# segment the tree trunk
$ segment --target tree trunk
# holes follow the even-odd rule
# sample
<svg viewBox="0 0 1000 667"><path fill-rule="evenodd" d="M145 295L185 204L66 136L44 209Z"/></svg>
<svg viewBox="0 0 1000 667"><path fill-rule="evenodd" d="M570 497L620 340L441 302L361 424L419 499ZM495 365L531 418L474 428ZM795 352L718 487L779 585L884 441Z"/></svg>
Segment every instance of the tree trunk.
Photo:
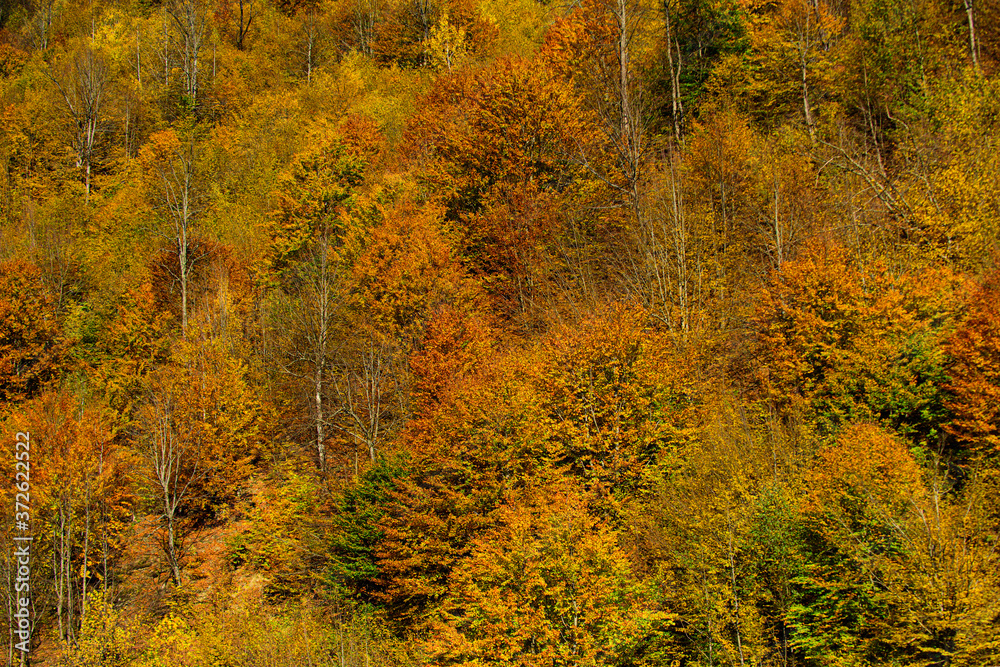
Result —
<svg viewBox="0 0 1000 667"><path fill-rule="evenodd" d="M323 371L321 363L316 365L314 378L316 421L316 442L318 457L319 470L324 472L326 468L325 455L325 418L322 391L323 393L323 381L322 377Z"/></svg>
<svg viewBox="0 0 1000 667"><path fill-rule="evenodd" d="M66 515L67 519L66 528L66 552L64 560L65 573L66 607L66 626L67 640L71 642L75 641L75 628L73 594L72 559L72 506L71 502L67 501Z"/></svg>
<svg viewBox="0 0 1000 667"><path fill-rule="evenodd" d="M59 509L59 551L58 566L56 566L56 555L53 553L53 566L57 568L56 579L57 613L59 636L60 641L65 641L66 636L65 631L63 612L64 608L63 603L64 597L63 582L64 570L65 536L64 529L65 521L63 504L60 500Z"/></svg>
<svg viewBox="0 0 1000 667"><path fill-rule="evenodd" d="M325 423L326 418L323 393L328 347L330 307L330 288L329 281L328 248L326 239L321 239L320 256L318 302L319 329L318 334L314 373L315 404L316 414L317 448L319 467L322 472L326 470L325 438L326 434Z"/></svg>
<svg viewBox="0 0 1000 667"><path fill-rule="evenodd" d="M809 98L809 93L807 81L807 67L805 51L801 49L801 83L804 113L805 119L809 133L811 142L815 143L816 139L815 134L815 125L810 103Z"/></svg>
<svg viewBox="0 0 1000 667"><path fill-rule="evenodd" d="M244 51L244 42L248 33L254 17L253 10L253 0L239 0L239 9L240 13L237 40L237 48Z"/></svg>
<svg viewBox="0 0 1000 667"><path fill-rule="evenodd" d="M182 331L182 337L187 340L188 316L188 269L187 256L188 252L187 235L187 222L183 222L181 226L178 238L179 272L181 289Z"/></svg>
<svg viewBox="0 0 1000 667"><path fill-rule="evenodd" d="M176 542L175 525L176 521L174 512L170 511L167 516L168 530L168 553L173 577L175 585L181 586L181 578L179 566L179 561L176 546Z"/></svg>
<svg viewBox="0 0 1000 667"><path fill-rule="evenodd" d="M81 629L86 616L87 593L89 556L90 530L91 519L90 496L90 481L88 476L87 483L87 488L85 512L85 530L83 550L83 559L81 583L81 612L79 616L79 621Z"/></svg>
<svg viewBox="0 0 1000 667"><path fill-rule="evenodd" d="M980 69L979 56L979 45L976 30L974 15L974 0L963 0L966 12L969 29L970 52L976 73L979 73Z"/></svg>
<svg viewBox="0 0 1000 667"><path fill-rule="evenodd" d="M669 0L663 4L665 24L668 67L670 77L672 121L676 140L679 145L681 141L683 119L683 103L681 97L679 81L681 65L681 56L678 42L672 31ZM673 49L677 45L677 60L675 65Z"/></svg>

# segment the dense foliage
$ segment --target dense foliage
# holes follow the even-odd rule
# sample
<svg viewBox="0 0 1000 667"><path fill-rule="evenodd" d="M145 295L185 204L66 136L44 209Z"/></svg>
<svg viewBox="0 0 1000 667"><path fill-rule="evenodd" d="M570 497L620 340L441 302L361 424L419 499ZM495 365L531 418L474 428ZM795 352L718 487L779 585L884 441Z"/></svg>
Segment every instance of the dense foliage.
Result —
<svg viewBox="0 0 1000 667"><path fill-rule="evenodd" d="M968 666L1000 663L1000 82L1000 1L989 0L13 0L0 6L0 414L9 447L0 467L14 480L14 433L31 433L33 658L63 665L295 665ZM5 484L0 537L7 581L13 574L14 484Z"/></svg>

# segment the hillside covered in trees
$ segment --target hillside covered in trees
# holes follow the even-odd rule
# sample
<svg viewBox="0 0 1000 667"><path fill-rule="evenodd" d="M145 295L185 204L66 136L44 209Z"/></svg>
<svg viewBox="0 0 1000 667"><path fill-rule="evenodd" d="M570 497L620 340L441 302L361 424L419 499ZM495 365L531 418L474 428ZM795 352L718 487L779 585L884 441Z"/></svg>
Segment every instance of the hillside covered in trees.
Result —
<svg viewBox="0 0 1000 667"><path fill-rule="evenodd" d="M119 667L287 666L980 666L1000 663L1000 90L1000 3L996 0L7 0L0 7L0 389L3 616L15 628L18 535L31 534L32 663ZM30 529L15 519L15 433L30 433ZM22 664L13 629L2 653L7 664Z"/></svg>

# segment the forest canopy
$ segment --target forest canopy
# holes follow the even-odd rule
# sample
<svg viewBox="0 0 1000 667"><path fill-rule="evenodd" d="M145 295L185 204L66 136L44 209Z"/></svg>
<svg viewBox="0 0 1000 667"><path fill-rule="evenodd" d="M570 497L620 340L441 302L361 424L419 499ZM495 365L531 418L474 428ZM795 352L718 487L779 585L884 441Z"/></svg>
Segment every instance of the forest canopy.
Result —
<svg viewBox="0 0 1000 667"><path fill-rule="evenodd" d="M19 664L15 546L30 537L31 657L37 664L122 667L238 665L629 666L970 666L1000 663L1000 24L999 0L5 0L0 7L0 420L7 443L0 538L10 636L5 664ZM30 522L20 515L25 490L30 467Z"/></svg>

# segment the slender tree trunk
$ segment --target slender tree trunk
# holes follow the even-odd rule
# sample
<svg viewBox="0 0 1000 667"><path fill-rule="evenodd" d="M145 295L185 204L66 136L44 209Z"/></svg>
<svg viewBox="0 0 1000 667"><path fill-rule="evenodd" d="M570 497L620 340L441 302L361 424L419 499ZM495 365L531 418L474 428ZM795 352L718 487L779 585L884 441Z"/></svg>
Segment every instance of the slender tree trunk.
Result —
<svg viewBox="0 0 1000 667"><path fill-rule="evenodd" d="M681 64L679 42L673 34L670 11L670 0L666 0L663 5L666 36L666 50L671 89L671 110L675 139L679 145L681 141L683 118L683 104L680 91L679 80ZM676 43L677 59L675 64L674 49Z"/></svg>
<svg viewBox="0 0 1000 667"><path fill-rule="evenodd" d="M141 78L140 46L139 36L139 32L137 28L136 33L136 68L137 86L141 92L142 87Z"/></svg>
<svg viewBox="0 0 1000 667"><path fill-rule="evenodd" d="M737 645L741 667L745 665L740 626L740 612L739 595L736 584L735 553L733 542L733 529L731 525L729 527L728 546L728 551L732 591L734 602L734 622ZM730 518L727 515L727 524Z"/></svg>
<svg viewBox="0 0 1000 667"><path fill-rule="evenodd" d="M810 136L811 143L815 144L815 124L809 97L808 76L809 56L811 45L812 6L804 2L804 16L799 18L796 22L795 28L800 61L802 101L805 120Z"/></svg>
<svg viewBox="0 0 1000 667"><path fill-rule="evenodd" d="M801 84L804 114L811 142L815 144L815 125L809 98L809 92L807 80L807 65L805 51L800 49L801 59Z"/></svg>
<svg viewBox="0 0 1000 667"><path fill-rule="evenodd" d="M779 214L779 207L780 191L776 171L773 177L773 226L775 238L775 259L777 267L779 271L784 261L784 244L783 231L780 223Z"/></svg>
<svg viewBox="0 0 1000 667"><path fill-rule="evenodd" d="M79 621L81 628L86 616L87 592L87 588L89 573L88 569L89 563L89 551L91 519L90 496L90 481L88 476L87 483L87 487L85 513L85 529L83 551L83 557L81 589L81 611L79 617Z"/></svg>
<svg viewBox="0 0 1000 667"><path fill-rule="evenodd" d="M630 71L630 51L632 35L637 18L634 14L637 10L629 6L629 0L617 0L613 12L617 23L618 35L616 47L618 66L615 85L618 89L619 137L621 156L626 177L631 207L637 211L639 205L637 188L640 177L640 164L642 148L641 122L637 101Z"/></svg>
<svg viewBox="0 0 1000 667"><path fill-rule="evenodd" d="M320 471L325 471L326 467L325 454L325 417L323 399L323 368L322 361L316 365L314 376L314 380L316 420L316 442L319 466Z"/></svg>
<svg viewBox="0 0 1000 667"><path fill-rule="evenodd" d="M315 387L317 442L317 448L320 470L326 471L325 433L324 385L328 348L330 296L328 256L328 248L325 238L321 242L319 286L319 323L317 356L315 366Z"/></svg>
<svg viewBox="0 0 1000 667"><path fill-rule="evenodd" d="M307 37L307 84L311 83L311 74L313 66L313 47L315 38L312 25L310 25Z"/></svg>
<svg viewBox="0 0 1000 667"><path fill-rule="evenodd" d="M59 553L56 579L57 579L56 589L57 601L57 615L60 642L66 639L63 612L63 603L64 597L63 584L64 568L65 546L65 535L64 531L65 521L63 504L60 500L59 509ZM56 555L53 553L53 564L56 568Z"/></svg>
<svg viewBox="0 0 1000 667"><path fill-rule="evenodd" d="M164 75L163 80L165 85L167 85L169 78L169 74L170 54L169 50L170 46L168 28L168 22L166 10L164 14L163 35L163 55Z"/></svg>
<svg viewBox="0 0 1000 667"><path fill-rule="evenodd" d="M75 620L73 596L72 553L72 506L71 502L67 501L66 516L67 516L66 533L66 554L64 560L66 583L65 587L66 593L66 622L67 640L71 642L75 641Z"/></svg>
<svg viewBox="0 0 1000 667"><path fill-rule="evenodd" d="M125 118L124 139L125 159L127 164L129 162L131 149L130 144L130 129L131 107L131 97L127 95L126 99Z"/></svg>
<svg viewBox="0 0 1000 667"><path fill-rule="evenodd" d="M179 566L179 560L176 545L176 536L175 525L176 521L175 512L172 510L167 513L168 535L168 554L171 569L175 585L181 586L181 578Z"/></svg>
<svg viewBox="0 0 1000 667"><path fill-rule="evenodd" d="M188 316L188 248L187 229L188 225L187 220L187 206L185 202L183 215L184 219L179 230L178 239L179 270L181 289L182 331L182 337L187 340Z"/></svg>
<svg viewBox="0 0 1000 667"><path fill-rule="evenodd" d="M244 42L247 36L254 17L253 8L253 0L239 0L239 9L240 13L237 40L237 46L239 50L244 50Z"/></svg>
<svg viewBox="0 0 1000 667"><path fill-rule="evenodd" d="M629 52L627 14L627 0L618 0L618 19L619 27L618 52L621 124L621 133L622 139L626 146L630 146L631 131L630 124L632 110L631 110L629 90L630 86L629 79Z"/></svg>
<svg viewBox="0 0 1000 667"><path fill-rule="evenodd" d="M974 0L963 0L966 12L969 29L969 33L970 51L975 70L978 74L980 70L979 53L979 46L976 29L974 13Z"/></svg>
<svg viewBox="0 0 1000 667"><path fill-rule="evenodd" d="M690 331L689 308L688 243L687 222L681 192L677 183L679 175L674 168L673 159L671 155L671 179L670 184L672 213L674 222L673 231L676 270L677 274L676 282L678 305L681 315L681 322L680 326L682 335L686 336Z"/></svg>

